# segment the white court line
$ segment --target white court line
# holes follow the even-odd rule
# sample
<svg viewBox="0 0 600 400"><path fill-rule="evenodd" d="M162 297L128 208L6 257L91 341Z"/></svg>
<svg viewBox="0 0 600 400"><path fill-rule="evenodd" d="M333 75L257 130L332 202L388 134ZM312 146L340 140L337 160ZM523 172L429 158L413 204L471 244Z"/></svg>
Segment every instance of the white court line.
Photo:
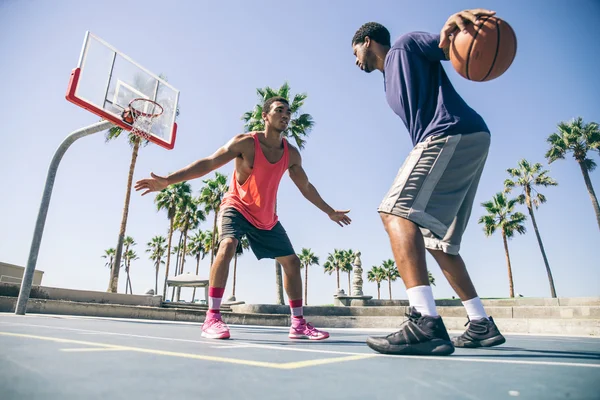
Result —
<svg viewBox="0 0 600 400"><path fill-rule="evenodd" d="M242 344L237 344L233 345L223 345L209 346L212 348L222 349L225 348L229 349L231 348L235 349L242 348L246 348L255 347L254 345Z"/></svg>
<svg viewBox="0 0 600 400"><path fill-rule="evenodd" d="M513 338L520 340L542 342L567 342L593 344L600 344L600 337L592 337L588 335L566 335L554 334L532 333L515 333L503 335L508 339ZM183 325L200 326L203 324L198 322L178 321L152 320L129 318L99 317L78 316L54 314L26 314L29 316L48 319L89 320L97 320L121 322L126 321L135 322L146 321L159 324L170 325ZM326 328L330 332L351 332L376 333L386 335L398 329L396 328ZM276 331L287 331L289 327L254 325L243 325L229 324L229 327L237 330L252 329ZM0 317L24 318L22 316L11 314L6 314L0 313ZM449 334L463 334L464 330L449 330ZM272 335L268 333L251 332L255 335ZM586 342L579 339L588 339ZM107 334L106 332L98 331L101 333Z"/></svg>
<svg viewBox="0 0 600 400"><path fill-rule="evenodd" d="M42 314L28 313L27 316L32 316L41 318L54 319L87 320L122 321L138 322L143 321L167 325L184 325L201 326L202 322L175 321L128 318L102 317L65 315L57 314ZM547 341L561 341L571 339L589 339L589 344L596 344L600 341L600 337L593 337L589 335L566 334L544 333L512 333L503 335L508 338L516 338L520 340ZM383 333L388 334L398 329L400 322L397 327L387 328L326 328L330 332L346 332ZM255 325L246 325L228 324L230 327L238 329L253 328L257 328L264 330L287 331L290 327ZM0 313L0 318L3 317L23 318L23 316L16 315L11 313L9 314ZM447 330L452 334L462 334L465 330ZM572 340L573 342L584 343L578 340ZM545 339L547 337L556 339Z"/></svg>
<svg viewBox="0 0 600 400"><path fill-rule="evenodd" d="M401 359L411 359L481 363L509 364L518 365L555 366L593 368L600 368L600 364L539 361L515 360L493 359L485 359L451 356L412 356L406 355L402 356L379 354L373 354L373 358L377 357L381 357ZM88 330L83 329L58 327L30 324L0 322L0 324L18 326L24 326L82 332L94 332L109 335L131 337L160 340L195 343L207 345L214 344L214 340L203 341L183 339L138 335L119 333ZM246 345L249 347L265 349L272 349L280 351L290 351L329 354L351 355L358 356L368 355L370 353L348 352L302 348L295 348L271 345L256 344L252 343L235 341L230 345ZM223 342L222 346L228 346L227 342Z"/></svg>

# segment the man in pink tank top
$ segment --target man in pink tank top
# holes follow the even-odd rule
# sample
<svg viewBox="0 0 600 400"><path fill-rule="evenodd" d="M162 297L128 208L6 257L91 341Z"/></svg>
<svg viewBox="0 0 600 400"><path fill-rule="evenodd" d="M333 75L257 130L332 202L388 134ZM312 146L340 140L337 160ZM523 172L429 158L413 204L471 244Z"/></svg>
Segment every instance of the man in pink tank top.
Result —
<svg viewBox="0 0 600 400"><path fill-rule="evenodd" d="M310 182L302 166L302 160L298 149L288 143L281 133L287 129L291 116L288 100L281 97L273 97L264 102L262 116L265 122L265 131L239 134L210 156L199 160L176 172L164 177L152 173L150 178L139 180L134 187L138 191L143 190L142 195L161 190L172 184L201 177L234 160L235 166L230 188L222 201L217 223L219 244L218 251L210 271L209 284L209 309L202 328L202 336L208 338L225 339L230 337L230 332L220 315L220 306L229 271L229 266L241 237L246 234L252 250L258 259L267 258L276 259L283 267L286 292L290 301L292 321L288 338L317 340L329 338L329 334L315 328L303 318L302 299L302 280L300 270L300 261L276 213L276 201L279 184L284 172L289 170L289 175L304 197L325 213L340 226L348 225L351 221L347 214L349 210L339 211L332 208L323 200L316 189Z"/></svg>

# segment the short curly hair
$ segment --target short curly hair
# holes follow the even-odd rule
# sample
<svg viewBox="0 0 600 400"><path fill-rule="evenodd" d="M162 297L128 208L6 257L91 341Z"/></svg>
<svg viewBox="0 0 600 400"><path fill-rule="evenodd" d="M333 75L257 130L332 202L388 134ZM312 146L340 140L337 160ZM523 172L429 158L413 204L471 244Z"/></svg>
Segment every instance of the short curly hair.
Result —
<svg viewBox="0 0 600 400"><path fill-rule="evenodd" d="M378 23L374 22L369 22L362 25L356 32L352 40L352 45L365 43L364 42L367 36L371 39L382 45L387 46L391 46L390 39L390 34L388 30L382 25Z"/></svg>
<svg viewBox="0 0 600 400"><path fill-rule="evenodd" d="M263 112L268 113L270 112L272 104L276 102L280 102L285 103L289 108L289 102L286 98L279 96L275 96L266 100L263 105Z"/></svg>

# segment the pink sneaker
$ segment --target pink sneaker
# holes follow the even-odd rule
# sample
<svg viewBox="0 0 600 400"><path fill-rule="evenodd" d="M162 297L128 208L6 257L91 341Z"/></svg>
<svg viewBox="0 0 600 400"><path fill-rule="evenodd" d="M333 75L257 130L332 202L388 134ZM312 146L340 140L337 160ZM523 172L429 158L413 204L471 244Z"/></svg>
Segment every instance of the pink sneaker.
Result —
<svg viewBox="0 0 600 400"><path fill-rule="evenodd" d="M201 336L205 338L214 339L226 339L230 338L230 332L228 326L223 322L221 318L215 317L205 319L202 328Z"/></svg>
<svg viewBox="0 0 600 400"><path fill-rule="evenodd" d="M293 317L292 325L289 332L289 339L302 339L317 340L321 340L329 338L329 333L324 331L318 330L309 323L307 323L305 319L294 319Z"/></svg>

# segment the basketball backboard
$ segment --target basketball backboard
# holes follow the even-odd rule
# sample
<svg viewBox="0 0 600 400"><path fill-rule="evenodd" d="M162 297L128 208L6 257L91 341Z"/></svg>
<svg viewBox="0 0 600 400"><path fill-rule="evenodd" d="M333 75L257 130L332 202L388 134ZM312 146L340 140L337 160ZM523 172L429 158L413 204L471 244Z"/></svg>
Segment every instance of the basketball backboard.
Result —
<svg viewBox="0 0 600 400"><path fill-rule="evenodd" d="M153 123L150 132L145 132L144 137L153 142L167 149L172 149L175 143L177 127L175 120L178 107L179 91L172 86L163 79L147 70L109 44L88 31L86 33L78 65L72 72L66 96L67 100L128 131L132 131L132 126L123 120L122 113L133 99L140 98L154 101L162 106L164 112Z"/></svg>

